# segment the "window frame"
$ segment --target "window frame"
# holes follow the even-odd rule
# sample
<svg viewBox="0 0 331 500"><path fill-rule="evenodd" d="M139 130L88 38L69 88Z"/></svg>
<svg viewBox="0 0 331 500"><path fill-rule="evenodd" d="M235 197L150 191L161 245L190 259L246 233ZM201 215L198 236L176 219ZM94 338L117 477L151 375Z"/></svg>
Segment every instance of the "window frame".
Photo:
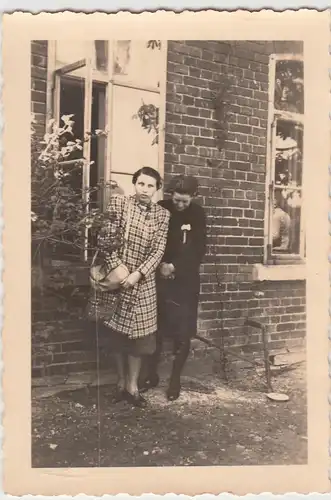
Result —
<svg viewBox="0 0 331 500"><path fill-rule="evenodd" d="M105 143L105 159L103 171L103 177L98 180L110 183L112 171L112 126L114 91L114 87L118 86L156 93L160 94L159 107L158 157L158 170L161 176L164 176L165 128L166 102L166 84L168 44L167 40L161 40L161 59L160 82L159 87L141 85L128 81L123 81L114 74L113 69L115 40L105 40L108 44L107 57L107 71L93 69L93 60L94 40L86 42L86 58L62 67L56 60L56 46L57 40L48 40L46 114L46 132L50 119L55 119L59 124L60 118L60 92L61 74L69 75L75 70L74 77L84 80L85 91L84 104L84 130L90 130L91 126L92 104L92 87L94 82L105 84L105 125L108 132ZM83 195L88 207L89 198L88 193L90 173L89 161L81 160L83 164ZM88 250L87 252L89 229L85 228L83 260L88 261ZM109 193L104 189L100 208L104 209L109 199ZM90 141L84 143L83 158L90 158ZM160 190L158 194L158 199L162 198L164 192Z"/></svg>
<svg viewBox="0 0 331 500"><path fill-rule="evenodd" d="M276 131L277 121L279 120L301 124L303 127L303 150L302 173L302 185L298 190L303 194L305 190L305 126L305 113L302 114L275 109L274 102L276 67L277 61L290 60L304 61L303 55L289 54L271 54L269 64L269 89L268 120L266 170L266 191L264 235L264 255L263 262L264 266L279 266L304 265L306 260L305 253L305 240L306 236L305 225L304 200L302 195L300 219L300 252L297 254L291 254L272 252L272 221L274 184L275 174L276 140Z"/></svg>

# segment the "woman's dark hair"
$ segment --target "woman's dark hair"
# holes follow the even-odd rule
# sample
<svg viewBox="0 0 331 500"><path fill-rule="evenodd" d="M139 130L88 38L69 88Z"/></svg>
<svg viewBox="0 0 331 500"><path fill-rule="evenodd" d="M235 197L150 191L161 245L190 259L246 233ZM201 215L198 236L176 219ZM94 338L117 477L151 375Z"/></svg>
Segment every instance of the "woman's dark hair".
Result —
<svg viewBox="0 0 331 500"><path fill-rule="evenodd" d="M141 168L133 174L132 181L133 184L135 185L139 176L142 175L146 175L151 177L155 179L156 181L156 186L158 191L162 186L162 179L159 173L159 172L152 168L147 166Z"/></svg>
<svg viewBox="0 0 331 500"><path fill-rule="evenodd" d="M180 194L186 194L192 196L196 196L198 189L198 183L197 179L193 176L178 175L170 181L168 190L172 195L175 191Z"/></svg>

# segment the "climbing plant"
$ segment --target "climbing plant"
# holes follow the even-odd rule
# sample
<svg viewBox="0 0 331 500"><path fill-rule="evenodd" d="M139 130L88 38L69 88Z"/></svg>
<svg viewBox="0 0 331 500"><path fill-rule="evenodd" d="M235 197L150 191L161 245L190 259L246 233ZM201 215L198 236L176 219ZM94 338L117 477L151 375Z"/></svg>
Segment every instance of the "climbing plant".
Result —
<svg viewBox="0 0 331 500"><path fill-rule="evenodd" d="M153 50L157 49L160 50L161 48L161 41L159 40L148 40L146 46L147 44L147 48L149 48Z"/></svg>
<svg viewBox="0 0 331 500"><path fill-rule="evenodd" d="M159 140L159 108L153 104L147 104L143 102L139 108L136 114L132 115L134 119L139 119L140 122L143 129L147 131L148 134L152 133L154 136L152 140L152 145L158 144ZM148 40L146 44L147 48L154 50L161 50L161 40Z"/></svg>
<svg viewBox="0 0 331 500"><path fill-rule="evenodd" d="M219 151L224 150L225 143L228 137L228 122L229 114L230 98L231 82L228 78L224 78L224 80L220 83L219 88L213 95L213 100L215 115L216 124L215 129L215 134L216 144Z"/></svg>
<svg viewBox="0 0 331 500"><path fill-rule="evenodd" d="M143 102L137 112L133 117L135 119L139 119L140 122L143 129L146 130L149 135L152 132L154 136L152 141L152 145L158 144L159 136L159 108L153 104L146 104Z"/></svg>

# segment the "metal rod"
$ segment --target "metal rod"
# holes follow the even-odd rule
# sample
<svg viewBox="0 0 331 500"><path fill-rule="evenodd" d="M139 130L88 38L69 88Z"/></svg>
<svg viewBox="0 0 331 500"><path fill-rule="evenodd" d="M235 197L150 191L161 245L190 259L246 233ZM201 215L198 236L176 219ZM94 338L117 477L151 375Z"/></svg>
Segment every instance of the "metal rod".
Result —
<svg viewBox="0 0 331 500"><path fill-rule="evenodd" d="M224 348L224 351L232 356L236 358L244 361L252 365L253 366L261 366L260 363L251 361L244 356L236 353L228 348ZM219 350L221 350L220 346L219 346L209 339L207 339L199 335L196 335L195 338L206 344Z"/></svg>
<svg viewBox="0 0 331 500"><path fill-rule="evenodd" d="M264 325L262 328L262 338L263 344L264 358L265 372L266 376L267 388L269 392L272 392L271 377L271 372L270 368L269 355L268 342L266 328Z"/></svg>

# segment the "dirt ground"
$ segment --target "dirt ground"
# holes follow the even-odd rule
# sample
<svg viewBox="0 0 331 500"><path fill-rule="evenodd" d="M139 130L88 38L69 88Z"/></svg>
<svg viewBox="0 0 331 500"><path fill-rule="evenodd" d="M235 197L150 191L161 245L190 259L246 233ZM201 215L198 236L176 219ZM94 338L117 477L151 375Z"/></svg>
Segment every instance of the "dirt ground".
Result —
<svg viewBox="0 0 331 500"><path fill-rule="evenodd" d="M85 467L148 466L258 465L304 464L307 460L306 376L305 363L298 364L295 369L281 373L273 378L273 391L286 393L289 397L289 402L274 402L267 399L260 379L251 370L226 384L215 371L209 350L190 357L183 377L181 398L174 402L167 402L165 392L171 359L165 360L161 367L161 386L147 393L149 407L145 409L134 409L124 402L113 404L111 400L112 385L98 387L87 386L71 391L56 390L48 397L33 390L32 431L32 467Z"/></svg>

